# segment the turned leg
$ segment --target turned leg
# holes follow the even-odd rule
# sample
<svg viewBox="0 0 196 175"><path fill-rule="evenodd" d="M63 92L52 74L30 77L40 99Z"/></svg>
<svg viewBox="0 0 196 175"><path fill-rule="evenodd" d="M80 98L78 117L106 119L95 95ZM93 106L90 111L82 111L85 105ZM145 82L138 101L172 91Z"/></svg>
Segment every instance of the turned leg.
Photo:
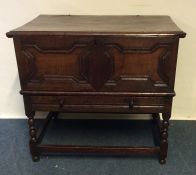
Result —
<svg viewBox="0 0 196 175"><path fill-rule="evenodd" d="M29 131L30 138L29 143L30 150L32 157L33 161L38 161L39 159L39 153L36 149L37 139L37 129L35 127L34 120L35 112L32 112L27 114L28 119Z"/></svg>
<svg viewBox="0 0 196 175"><path fill-rule="evenodd" d="M161 130L160 137L161 135L160 148L160 155L159 160L161 164L165 164L166 162L167 155L168 149L168 134L169 120L171 116L171 113L163 113L162 116L163 120L161 126Z"/></svg>

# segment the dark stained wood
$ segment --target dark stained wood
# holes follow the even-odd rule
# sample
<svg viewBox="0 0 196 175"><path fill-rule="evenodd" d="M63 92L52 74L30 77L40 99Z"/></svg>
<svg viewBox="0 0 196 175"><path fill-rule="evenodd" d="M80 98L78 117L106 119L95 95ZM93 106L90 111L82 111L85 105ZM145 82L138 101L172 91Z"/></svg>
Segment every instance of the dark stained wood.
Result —
<svg viewBox="0 0 196 175"><path fill-rule="evenodd" d="M159 97L122 97L88 96L36 96L31 96L32 108L35 110L39 110L48 111L52 109L56 111L73 112L79 111L80 112L94 112L96 108L96 112L108 112L129 113L136 113L142 109L143 109L141 113L160 112L164 112L168 110L166 109L170 107L171 98Z"/></svg>
<svg viewBox="0 0 196 175"><path fill-rule="evenodd" d="M167 113L163 113L162 115L163 119L161 127L161 132L160 136L161 134L160 149L160 157L159 159L161 164L165 164L166 162L167 155L168 149L168 134L169 120L171 116L171 111Z"/></svg>
<svg viewBox="0 0 196 175"><path fill-rule="evenodd" d="M159 147L129 147L111 146L82 146L64 145L38 145L38 151L44 153L44 152L57 153L86 153L105 154L103 153L112 154L127 155L136 154L149 155L161 152Z"/></svg>
<svg viewBox="0 0 196 175"><path fill-rule="evenodd" d="M7 33L8 38L13 36L21 87L21 93L24 99L25 111L28 118L30 140L29 144L33 160L39 160L40 153L45 152L109 153L120 153L124 154L137 153L145 154L152 153L159 153L159 159L162 164L166 162L168 146L168 132L169 120L171 116L172 100L175 95L174 88L179 38L185 37L186 34L176 26L169 16L82 16L72 15L68 16L62 15L41 15L32 21L18 28ZM153 114L153 124L157 126L155 131L160 137L154 148L144 147L113 147L107 146L101 147L77 146L41 145L41 141L53 114L57 115L60 112L125 113L146 113ZM36 111L52 111L41 131L36 128L34 116ZM163 120L159 126L159 113L163 113Z"/></svg>
<svg viewBox="0 0 196 175"><path fill-rule="evenodd" d="M92 43L88 45L90 46L82 53L80 60L80 72L81 74L92 86L94 88L97 90L99 89L112 77L114 69L114 62L113 57L110 56L106 49L107 49L102 42L103 41L96 40Z"/></svg>
<svg viewBox="0 0 196 175"><path fill-rule="evenodd" d="M135 38L129 37L125 38L113 36L114 37L95 37L91 36L85 37L73 37L65 36L58 37L34 36L35 35L27 37L23 36L14 38L14 42L16 46L16 51L18 55L17 59L19 68L19 72L22 90L54 91L85 92L119 92L158 93L174 93L173 89L174 85L175 69L177 55L178 39L177 37L149 38ZM102 45L98 44L96 50L90 52L92 57L92 53L94 53L94 57L88 62L88 57L84 56L92 42L96 42L100 40L102 41ZM87 74L88 70L93 70L92 66L95 62L97 65L99 61L101 71L92 71ZM100 58L106 58L104 60L109 60L108 62L100 61ZM104 55L99 54L104 47ZM100 84L98 90L94 87ZM84 62L80 60L87 60ZM47 59L47 65L45 63Z"/></svg>
<svg viewBox="0 0 196 175"><path fill-rule="evenodd" d="M26 114L28 118L29 130L29 134L30 138L29 143L30 150L32 157L33 161L38 161L39 159L39 153L37 147L37 128L35 126L35 122L34 115L35 117L35 112L30 112L32 113L28 113Z"/></svg>
<svg viewBox="0 0 196 175"><path fill-rule="evenodd" d="M54 35L75 34L73 35L82 34L98 34L96 35L104 34L102 35L109 34L115 34L147 35L156 35L158 34L163 35L167 34L168 35L177 35L181 37L185 37L185 33L176 26L169 16L145 16L141 15L129 16L92 16L62 15L41 15L36 18L30 22L6 34L9 38L16 34L33 34L37 33L41 35L46 34Z"/></svg>
<svg viewBox="0 0 196 175"><path fill-rule="evenodd" d="M159 92L155 93L149 92L150 93L140 92L72 92L54 91L27 91L22 90L19 92L23 95L30 95L35 96L35 95L52 96L65 96L69 95L78 96L82 95L89 96L106 96L104 95L111 96L125 96L130 97L135 96L152 97L152 96L157 97L167 97L165 96L171 97L175 96L175 92L171 92L167 93L164 92L158 93Z"/></svg>

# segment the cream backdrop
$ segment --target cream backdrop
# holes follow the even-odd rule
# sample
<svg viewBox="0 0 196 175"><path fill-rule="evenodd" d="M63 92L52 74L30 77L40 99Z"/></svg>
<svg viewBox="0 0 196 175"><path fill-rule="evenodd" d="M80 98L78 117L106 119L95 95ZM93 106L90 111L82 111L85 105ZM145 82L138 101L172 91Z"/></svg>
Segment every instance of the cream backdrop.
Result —
<svg viewBox="0 0 196 175"><path fill-rule="evenodd" d="M22 97L18 92L20 88L14 50L12 39L6 38L5 33L10 30L19 26L27 22L35 17L39 14L77 14L100 15L126 15L170 15L180 28L186 32L188 36L184 39L181 39L179 49L175 91L176 91L177 95L174 99L172 115L174 119L191 119L196 120L196 0L185 0L187 1L179 0L27 0L1 0L0 13L0 94L0 118L24 118L24 113Z"/></svg>

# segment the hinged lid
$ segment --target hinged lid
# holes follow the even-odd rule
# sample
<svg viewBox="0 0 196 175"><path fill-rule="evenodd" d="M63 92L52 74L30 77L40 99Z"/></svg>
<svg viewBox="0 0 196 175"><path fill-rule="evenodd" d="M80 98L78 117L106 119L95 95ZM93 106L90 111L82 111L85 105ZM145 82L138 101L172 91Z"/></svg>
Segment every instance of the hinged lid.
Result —
<svg viewBox="0 0 196 175"><path fill-rule="evenodd" d="M12 37L15 35L130 35L137 36L139 35L144 36L148 35L152 36L163 35L176 35L180 37L185 37L186 33L179 29L175 23L171 19L169 16L139 16L141 15L134 16L128 15L130 16L93 16L81 15L83 16L75 15L39 15L38 17L26 24L18 28L7 33L7 37Z"/></svg>

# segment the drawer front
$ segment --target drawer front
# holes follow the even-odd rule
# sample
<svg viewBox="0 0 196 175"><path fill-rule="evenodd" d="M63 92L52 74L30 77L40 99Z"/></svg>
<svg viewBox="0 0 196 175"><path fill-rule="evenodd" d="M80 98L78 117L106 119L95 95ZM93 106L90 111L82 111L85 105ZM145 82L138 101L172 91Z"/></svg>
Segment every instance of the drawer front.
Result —
<svg viewBox="0 0 196 175"><path fill-rule="evenodd" d="M17 58L22 88L23 90L58 91L66 91L87 92L91 91L118 92L166 92L173 91L176 63L178 40L179 39L166 37L157 37L139 38L135 37L89 36L28 36L20 36L20 38L14 38L17 54Z"/></svg>
<svg viewBox="0 0 196 175"><path fill-rule="evenodd" d="M34 110L49 111L47 110L52 111L77 112L113 112L136 113L144 113L163 112L167 110L170 106L171 104L171 98L161 97L115 97L93 96L30 96L31 100L32 106Z"/></svg>

